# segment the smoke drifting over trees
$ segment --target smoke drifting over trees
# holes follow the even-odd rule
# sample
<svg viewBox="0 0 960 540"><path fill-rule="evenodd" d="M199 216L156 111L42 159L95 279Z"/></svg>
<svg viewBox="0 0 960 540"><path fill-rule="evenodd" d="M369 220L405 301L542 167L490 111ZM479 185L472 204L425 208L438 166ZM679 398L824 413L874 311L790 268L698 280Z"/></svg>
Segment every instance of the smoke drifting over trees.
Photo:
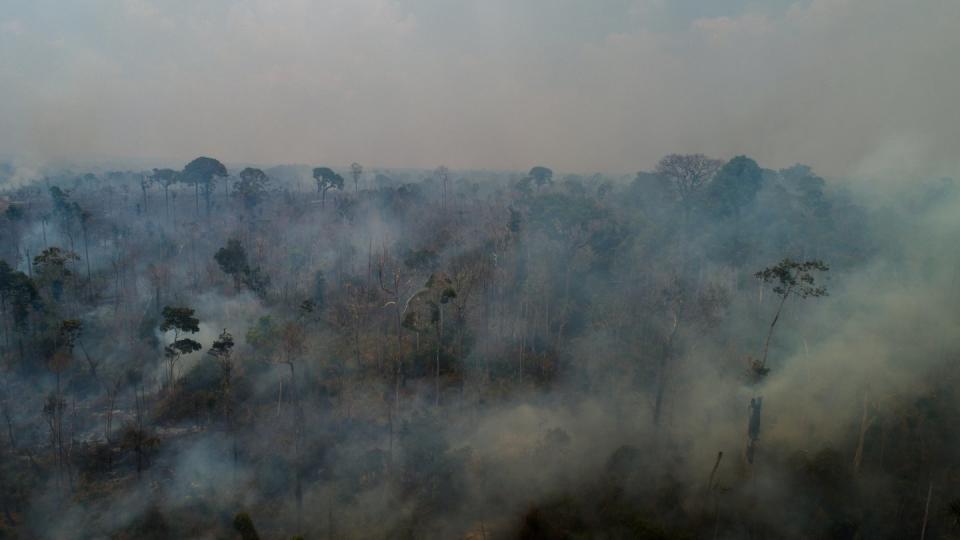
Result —
<svg viewBox="0 0 960 540"><path fill-rule="evenodd" d="M573 175L535 165L527 173L315 167L235 167L202 157L180 169L51 171L3 192L0 264L3 436L0 440L2 532L11 537L464 538L804 538L946 537L956 533L957 402L956 232L960 199L951 179L919 181L879 203L858 184L826 180L804 165L771 171L744 155L721 161L699 155L669 155L652 171L629 176Z"/></svg>
<svg viewBox="0 0 960 540"><path fill-rule="evenodd" d="M960 186L960 106L960 2L872 0L674 1L436 0L100 0L93 2L7 0L0 11L0 539L586 539L835 540L960 538L960 296Z"/></svg>

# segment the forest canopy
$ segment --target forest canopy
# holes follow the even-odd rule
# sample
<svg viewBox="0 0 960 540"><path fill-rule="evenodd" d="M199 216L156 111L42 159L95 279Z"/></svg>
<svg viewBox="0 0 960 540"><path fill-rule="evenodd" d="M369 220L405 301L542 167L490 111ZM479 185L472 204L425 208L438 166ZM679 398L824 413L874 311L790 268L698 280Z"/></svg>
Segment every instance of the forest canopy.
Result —
<svg viewBox="0 0 960 540"><path fill-rule="evenodd" d="M393 170L368 166L249 167L201 157L183 166L148 170L57 170L22 185L8 185L0 198L0 379L0 536L20 537L455 538L864 538L954 535L960 507L956 422L954 251L944 221L960 206L952 180L920 181L889 205L879 205L842 181L825 179L803 164L775 171L744 155L724 160L696 154L672 154L636 176L567 174L538 164L524 171Z"/></svg>

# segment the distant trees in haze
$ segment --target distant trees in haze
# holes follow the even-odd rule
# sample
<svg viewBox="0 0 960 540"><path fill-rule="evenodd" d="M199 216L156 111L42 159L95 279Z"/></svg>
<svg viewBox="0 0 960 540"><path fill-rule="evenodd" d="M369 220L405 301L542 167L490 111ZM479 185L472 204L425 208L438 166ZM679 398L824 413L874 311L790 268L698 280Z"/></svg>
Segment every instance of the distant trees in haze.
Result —
<svg viewBox="0 0 960 540"><path fill-rule="evenodd" d="M186 165L179 177L180 181L195 186L196 208L198 216L199 214L199 197L202 190L205 199L207 215L209 214L212 201L212 195L214 188L214 182L216 178L226 178L228 175L226 168L220 161L209 157L201 156L193 160Z"/></svg>
<svg viewBox="0 0 960 540"><path fill-rule="evenodd" d="M159 169L154 168L151 178L154 183L158 183L163 189L164 193L165 215L169 220L169 188L178 181L178 173L172 169L167 168Z"/></svg>
<svg viewBox="0 0 960 540"><path fill-rule="evenodd" d="M331 189L341 190L344 185L344 180L342 176L327 167L318 167L313 169L313 177L317 184L317 191L322 194L321 205L325 207L325 197L327 192Z"/></svg>
<svg viewBox="0 0 960 540"><path fill-rule="evenodd" d="M355 188L355 193L359 193L359 180L363 173L363 166L356 162L353 162L350 167L351 169L351 174L354 182Z"/></svg>
<svg viewBox="0 0 960 540"><path fill-rule="evenodd" d="M553 173L552 169L542 166L536 166L531 168L527 176L532 179L536 186L540 188L553 182Z"/></svg>
<svg viewBox="0 0 960 540"><path fill-rule="evenodd" d="M831 330L811 303L787 300L824 294L826 263L844 277L877 260L871 219L855 198L801 166L773 171L742 155L723 162L697 154L666 156L657 170L628 176L555 172L542 165L514 172L368 169L369 183L359 192L364 169L297 166L220 168L212 159L186 168L90 175L67 172L0 198L0 529L31 537L57 536L20 509L45 508L50 484L71 515L83 515L83 533L136 537L158 530L175 537L252 535L253 520L266 537L512 537L521 529L546 536L730 537L752 529L754 536L832 537L834 521L850 520L871 538L880 512L899 512L913 522L915 480L952 470L949 391L921 389L903 399L902 413L873 391L850 407L842 385L832 386L836 422L827 429L804 424L805 446L786 436L759 455L757 468L712 457L742 451L743 434L759 449L762 403L787 430L801 404L773 401L781 389L807 391L792 380L759 376L802 340L829 339ZM757 505L755 488L772 479L800 517L781 527L780 505ZM231 197L215 200L209 220L195 220L206 179L230 182ZM130 516L118 521L89 510L141 498ZM948 488L938 478L931 507L931 527L945 526L935 505ZM879 496L861 492L877 478L904 488ZM753 374L753 406L746 410L745 372ZM322 208L328 190L337 190L330 211ZM758 287L777 302L757 302ZM862 417L860 434L843 432ZM233 531L230 517L249 511ZM860 480L844 476L853 462ZM839 451L821 452L827 438ZM313 175L320 198L305 183ZM2 513L8 499L12 522Z"/></svg>
<svg viewBox="0 0 960 540"><path fill-rule="evenodd" d="M258 206L264 199L267 195L267 190L270 180L268 176L260 169L256 168L247 167L240 172L239 176L240 180L234 184L234 193L242 200L244 205L247 209L252 210Z"/></svg>

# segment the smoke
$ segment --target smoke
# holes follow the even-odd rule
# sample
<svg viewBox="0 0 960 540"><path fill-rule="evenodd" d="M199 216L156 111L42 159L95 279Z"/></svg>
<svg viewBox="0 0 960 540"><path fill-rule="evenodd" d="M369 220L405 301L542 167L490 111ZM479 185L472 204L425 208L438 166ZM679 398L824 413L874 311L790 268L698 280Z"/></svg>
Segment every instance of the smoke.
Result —
<svg viewBox="0 0 960 540"><path fill-rule="evenodd" d="M67 10L46 2L14 5L2 18L0 72L7 83L0 92L0 117L6 127L0 149L45 159L143 158L182 162L200 154L238 162L347 164L352 160L390 166L522 169L537 161L571 172L623 171L652 167L658 157L680 148L723 156L747 153L769 166L782 167L800 161L833 176L853 174L859 162L890 138L922 137L930 159L913 163L927 175L942 162L955 160L957 114L951 104L960 82L955 65L957 6L945 0L910 6L888 0L820 0L742 7L740 2L695 10L685 3L638 1L585 6L572 2L535 8L502 1L452 7L429 1L350 0L325 3L242 1L203 4L113 1Z"/></svg>

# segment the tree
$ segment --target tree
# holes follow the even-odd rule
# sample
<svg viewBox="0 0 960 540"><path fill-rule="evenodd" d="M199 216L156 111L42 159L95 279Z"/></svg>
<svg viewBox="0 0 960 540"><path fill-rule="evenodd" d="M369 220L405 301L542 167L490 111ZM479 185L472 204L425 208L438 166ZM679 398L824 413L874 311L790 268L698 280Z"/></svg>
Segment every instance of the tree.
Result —
<svg viewBox="0 0 960 540"><path fill-rule="evenodd" d="M235 344L233 337L225 328L208 350L208 354L216 360L221 372L221 392L223 415L227 425L227 429L233 438L232 447L232 457L235 468L239 458L233 420L233 413L232 378L233 368L232 351Z"/></svg>
<svg viewBox="0 0 960 540"><path fill-rule="evenodd" d="M221 370L224 397L228 397L233 366L232 359L232 350L234 346L234 341L232 335L224 329L208 350L208 354L212 356L217 362ZM227 404L227 411L229 414L229 404Z"/></svg>
<svg viewBox="0 0 960 540"><path fill-rule="evenodd" d="M817 217L823 217L830 207L825 198L824 190L826 183L824 179L814 173L811 167L799 163L788 168L778 171L788 189L798 196L804 208Z"/></svg>
<svg viewBox="0 0 960 540"><path fill-rule="evenodd" d="M762 184L763 172L755 161L745 156L737 156L726 163L719 169L710 185L709 190L711 208L719 217L733 217L738 219L742 209L753 203Z"/></svg>
<svg viewBox="0 0 960 540"><path fill-rule="evenodd" d="M744 220L745 210L754 203L763 183L763 172L755 161L745 156L736 156L721 167L707 189L706 211L719 220L718 226L712 227L714 237L709 243L713 251L720 259L733 263L747 259L749 255L749 247Z"/></svg>
<svg viewBox="0 0 960 540"><path fill-rule="evenodd" d="M71 249L74 249L74 226L79 219L82 212L79 206L75 201L71 200L70 192L63 190L57 186L52 186L49 189L53 203L54 213L58 219L60 227L63 233L67 235L70 242Z"/></svg>
<svg viewBox="0 0 960 540"><path fill-rule="evenodd" d="M149 176L145 174L140 174L140 184L142 192L143 200L143 211L145 215L147 212L147 192L150 186L154 181L152 176Z"/></svg>
<svg viewBox="0 0 960 540"><path fill-rule="evenodd" d="M773 284L773 291L781 299L769 328L760 359L751 361L751 370L755 379L759 380L768 374L769 370L766 365L768 351L773 332L787 299L792 296L800 298L819 297L827 295L826 287L816 285L814 273L829 271L828 265L818 260L799 262L786 257L778 264L753 274L765 284ZM762 398L756 395L750 402L750 415L748 423L748 440L746 450L747 463L753 464L757 443L759 439Z"/></svg>
<svg viewBox="0 0 960 540"><path fill-rule="evenodd" d="M701 154L671 154L659 160L655 173L669 181L681 203L688 209L694 198L706 185L712 178L723 163L719 160L713 159Z"/></svg>
<svg viewBox="0 0 960 540"><path fill-rule="evenodd" d="M441 164L434 172L434 176L441 181L442 195L442 207L445 208L446 206L446 201L447 187L449 179L449 169L445 166Z"/></svg>
<svg viewBox="0 0 960 540"><path fill-rule="evenodd" d="M317 183L318 192L322 193L322 207L325 206L325 195L328 190L333 189L342 189L344 184L344 179L338 174L328 167L319 167L313 169L313 177Z"/></svg>
<svg viewBox="0 0 960 540"><path fill-rule="evenodd" d="M266 198L267 192L267 186L270 180L269 178L261 169L248 167L242 170L239 175L240 181L234 184L234 192L243 202L246 208L252 210Z"/></svg>
<svg viewBox="0 0 960 540"><path fill-rule="evenodd" d="M36 286L31 278L22 272L13 270L5 261L0 260L0 308L6 313L8 303L12 314L14 333L17 338L20 359L23 361L25 352L24 347L24 338L27 334L30 311L42 309L42 303ZM9 332L5 332L5 339L9 340Z"/></svg>
<svg viewBox="0 0 960 540"><path fill-rule="evenodd" d="M363 166L355 162L351 164L351 174L353 178L355 186L355 193L359 192L358 186L359 180L363 173Z"/></svg>
<svg viewBox="0 0 960 540"><path fill-rule="evenodd" d="M813 260L798 262L786 257L778 264L757 272L753 275L766 284L773 284L773 292L780 297L780 302L770 325L761 356L759 360L754 362L753 369L758 376L764 376L769 371L766 367L767 354L774 329L778 321L786 300L792 296L799 298L819 297L828 295L825 286L818 286L815 281L815 272L827 272L830 268L823 262L819 260Z"/></svg>
<svg viewBox="0 0 960 540"><path fill-rule="evenodd" d="M195 185L196 207L196 211L199 216L199 195L202 187L205 199L207 212L209 215L214 179L218 177L227 177L228 175L226 168L220 161L209 157L198 157L186 165L183 170L181 177L184 182Z"/></svg>
<svg viewBox="0 0 960 540"><path fill-rule="evenodd" d="M64 282L73 275L69 267L70 261L78 261L79 257L74 252L56 247L52 247L45 250L33 259L33 268L37 283L42 286L49 286L51 297L54 301L59 301L62 295Z"/></svg>
<svg viewBox="0 0 960 540"><path fill-rule="evenodd" d="M531 178L538 188L552 183L553 179L553 171L549 168L542 166L536 166L531 168L527 176Z"/></svg>
<svg viewBox="0 0 960 540"><path fill-rule="evenodd" d="M245 250L238 239L229 239L226 247L219 248L214 257L223 272L233 277L235 290L239 292L241 285L247 286L250 290L263 297L270 282L269 276L263 273L260 267L253 268L249 264Z"/></svg>
<svg viewBox="0 0 960 540"><path fill-rule="evenodd" d="M193 334L199 332L199 319L194 316L194 310L190 308L165 306L162 312L163 319L159 329L164 333L173 332L173 340L164 347L164 354L169 367L168 380L171 390L175 379L175 368L182 355L188 354L198 351L202 348L201 344L189 338L181 337L186 333Z"/></svg>
<svg viewBox="0 0 960 540"><path fill-rule="evenodd" d="M239 240L235 239L230 239L227 243L226 247L222 247L215 253L214 258L223 272L233 277L235 291L239 291L242 283L243 274L248 271L248 265L246 252Z"/></svg>
<svg viewBox="0 0 960 540"><path fill-rule="evenodd" d="M429 316L429 324L433 326L436 334L435 363L435 405L439 407L440 397L440 356L444 333L444 306L457 297L457 293L453 286L453 281L445 272L434 272L429 278L422 289L413 295L408 303L404 324L408 327L418 331Z"/></svg>
<svg viewBox="0 0 960 540"><path fill-rule="evenodd" d="M153 182L161 185L164 191L165 209L165 213L168 220L169 220L169 188L178 181L179 177L178 173L172 169L167 168L161 169L154 168L152 176L150 177Z"/></svg>

